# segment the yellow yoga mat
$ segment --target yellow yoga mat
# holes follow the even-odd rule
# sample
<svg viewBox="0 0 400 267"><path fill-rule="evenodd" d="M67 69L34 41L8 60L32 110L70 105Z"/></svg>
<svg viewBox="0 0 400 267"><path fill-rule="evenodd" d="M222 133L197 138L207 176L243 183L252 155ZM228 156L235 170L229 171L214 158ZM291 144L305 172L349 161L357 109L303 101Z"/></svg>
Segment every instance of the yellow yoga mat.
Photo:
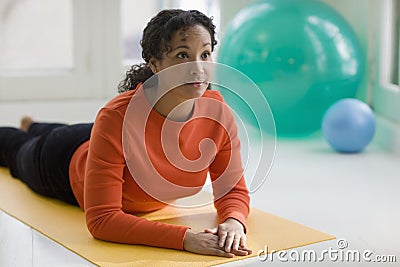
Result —
<svg viewBox="0 0 400 267"><path fill-rule="evenodd" d="M106 242L94 239L86 228L84 213L78 208L63 203L59 201L40 196L33 192L20 181L10 176L8 170L0 167L0 209L70 250L100 266L192 266L207 266L221 264L231 261L242 259L245 257L225 258L199 255L183 251L135 245L128 245ZM289 249L336 238L333 236L256 209L252 208L248 220L247 246L253 250L253 254L246 257L256 257L258 251L268 245L269 251ZM169 207L162 210L143 215L146 219L181 225L189 225L195 230L201 231L209 227L215 227L217 223L215 211L212 205L200 208L192 209L180 209Z"/></svg>

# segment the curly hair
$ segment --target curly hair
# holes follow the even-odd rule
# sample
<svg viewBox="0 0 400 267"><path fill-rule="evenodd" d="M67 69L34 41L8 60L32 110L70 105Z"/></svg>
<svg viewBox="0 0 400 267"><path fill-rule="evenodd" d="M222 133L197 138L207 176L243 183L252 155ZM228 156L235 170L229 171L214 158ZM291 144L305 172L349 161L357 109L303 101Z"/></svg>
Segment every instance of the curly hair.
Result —
<svg viewBox="0 0 400 267"><path fill-rule="evenodd" d="M126 73L126 77L118 84L118 92L120 93L131 90L136 88L138 84L145 81L153 75L153 73L149 65L150 58L154 58L160 60L164 52L170 51L169 43L177 30L184 30L191 26L201 25L210 33L211 39L211 44L212 52L217 43L215 36L215 26L212 21L212 17L210 18L196 10L190 10L186 11L179 9L168 9L161 11L149 21L143 32L142 39L140 43L142 48L142 57L146 63L134 64Z"/></svg>

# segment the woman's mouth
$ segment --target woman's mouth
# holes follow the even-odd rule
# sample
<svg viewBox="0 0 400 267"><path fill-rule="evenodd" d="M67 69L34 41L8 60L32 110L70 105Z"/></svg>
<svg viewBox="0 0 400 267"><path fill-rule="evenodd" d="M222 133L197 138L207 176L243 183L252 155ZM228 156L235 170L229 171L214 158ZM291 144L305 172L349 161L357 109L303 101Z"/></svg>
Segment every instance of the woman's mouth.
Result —
<svg viewBox="0 0 400 267"><path fill-rule="evenodd" d="M190 82L186 84L197 88L203 87L202 86L206 84L203 82Z"/></svg>

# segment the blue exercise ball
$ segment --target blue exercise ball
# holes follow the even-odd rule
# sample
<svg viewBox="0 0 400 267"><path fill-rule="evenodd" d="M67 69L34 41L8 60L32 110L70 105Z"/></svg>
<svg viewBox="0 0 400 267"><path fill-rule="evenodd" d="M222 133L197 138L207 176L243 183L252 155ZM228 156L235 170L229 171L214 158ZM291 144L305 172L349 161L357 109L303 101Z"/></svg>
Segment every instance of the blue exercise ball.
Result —
<svg viewBox="0 0 400 267"><path fill-rule="evenodd" d="M370 107L362 101L355 99L343 99L333 104L326 112L323 117L322 124L322 132L324 137L333 149L339 152L350 153L354 153L362 151L371 141L374 135L375 129L375 120L374 115Z"/></svg>
<svg viewBox="0 0 400 267"><path fill-rule="evenodd" d="M309 0L261 0L251 4L240 11L229 24L222 40L218 55L218 61L233 67L247 75L260 89L267 100L274 116L277 134L281 136L306 136L320 130L321 122L324 113L329 106L338 100L355 96L362 76L364 63L358 39L351 27L343 17L331 7L319 1ZM239 100L237 95L224 91L222 95L235 111L250 123L258 125L253 116L247 114L251 109L260 107L245 107L246 103Z"/></svg>

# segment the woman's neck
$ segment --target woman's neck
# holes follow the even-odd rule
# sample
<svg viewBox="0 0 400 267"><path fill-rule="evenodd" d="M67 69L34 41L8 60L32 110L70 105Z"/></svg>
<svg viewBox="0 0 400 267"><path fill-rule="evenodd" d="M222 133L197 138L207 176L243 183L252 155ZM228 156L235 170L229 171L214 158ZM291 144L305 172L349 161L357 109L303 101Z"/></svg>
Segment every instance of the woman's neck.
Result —
<svg viewBox="0 0 400 267"><path fill-rule="evenodd" d="M176 121L186 121L192 116L194 104L194 99L187 100L183 102L177 102L173 103L173 100L163 99L167 97L165 96L159 100L154 107L156 111L165 117L171 120Z"/></svg>
<svg viewBox="0 0 400 267"><path fill-rule="evenodd" d="M165 94L157 101L156 96L148 91L145 95L150 101L148 102L152 103L157 102L152 106L158 113L167 118L173 121L186 121L192 116L194 107L194 99L183 99L178 97L174 95L173 91L170 91Z"/></svg>

